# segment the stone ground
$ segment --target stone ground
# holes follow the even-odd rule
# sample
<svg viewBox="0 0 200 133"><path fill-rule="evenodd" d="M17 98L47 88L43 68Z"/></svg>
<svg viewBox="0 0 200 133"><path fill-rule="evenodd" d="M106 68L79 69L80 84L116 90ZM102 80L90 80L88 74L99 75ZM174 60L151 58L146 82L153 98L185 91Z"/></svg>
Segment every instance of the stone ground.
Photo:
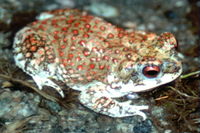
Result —
<svg viewBox="0 0 200 133"><path fill-rule="evenodd" d="M121 27L129 29L144 30L159 33L166 32L171 32L176 36L179 43L178 51L182 53L182 57L184 69L184 74L190 73L199 70L200 59L199 58L200 41L199 37L200 33L200 24L199 20L200 10L200 1L196 0L0 0L0 79L0 132L3 133L64 133L180 133L195 133L200 132L200 119L198 106L199 102L200 81L198 74L190 77L179 79L175 83L161 87L157 90L147 93L141 94L141 100L145 103L150 105L150 109L147 113L148 119L143 121L138 116L123 118L112 118L95 113L79 104L77 100L72 97L78 94L77 92L70 92L67 101L61 100L55 96L50 97L37 93L25 84L28 83L33 84L31 78L15 67L12 56L12 44L14 35L20 28L33 21L36 15L43 11L64 8L77 8L82 10L86 10L92 14L103 17L108 21Z"/></svg>

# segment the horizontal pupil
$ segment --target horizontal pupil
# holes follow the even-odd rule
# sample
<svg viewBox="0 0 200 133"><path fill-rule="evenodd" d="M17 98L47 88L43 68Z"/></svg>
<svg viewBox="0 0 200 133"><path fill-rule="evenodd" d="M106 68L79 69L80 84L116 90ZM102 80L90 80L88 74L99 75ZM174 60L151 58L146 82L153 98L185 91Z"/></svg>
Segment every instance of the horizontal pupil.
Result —
<svg viewBox="0 0 200 133"><path fill-rule="evenodd" d="M158 71L156 71L150 70L152 71L147 71L147 74L151 76L156 76L158 73Z"/></svg>

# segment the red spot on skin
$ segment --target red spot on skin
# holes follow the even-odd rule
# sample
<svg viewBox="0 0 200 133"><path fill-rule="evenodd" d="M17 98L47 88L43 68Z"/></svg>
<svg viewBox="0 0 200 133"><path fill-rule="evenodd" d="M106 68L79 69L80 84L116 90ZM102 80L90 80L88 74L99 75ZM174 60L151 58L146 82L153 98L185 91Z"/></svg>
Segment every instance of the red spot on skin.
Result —
<svg viewBox="0 0 200 133"><path fill-rule="evenodd" d="M101 60L98 56L96 59L97 62L101 61Z"/></svg>
<svg viewBox="0 0 200 133"><path fill-rule="evenodd" d="M95 20L95 24L98 24L100 21L99 20Z"/></svg>
<svg viewBox="0 0 200 133"><path fill-rule="evenodd" d="M109 57L107 56L103 56L103 60L109 60Z"/></svg>
<svg viewBox="0 0 200 133"><path fill-rule="evenodd" d="M123 33L119 33L118 36L120 38L124 36Z"/></svg>
<svg viewBox="0 0 200 133"><path fill-rule="evenodd" d="M148 37L147 36L143 36L143 40L142 38L143 41L147 40Z"/></svg>
<svg viewBox="0 0 200 133"><path fill-rule="evenodd" d="M93 69L95 68L95 64L90 64L90 68Z"/></svg>
<svg viewBox="0 0 200 133"><path fill-rule="evenodd" d="M78 30L73 30L73 34L76 35L78 35L79 31L78 33Z"/></svg>
<svg viewBox="0 0 200 133"><path fill-rule="evenodd" d="M60 57L61 56L64 56L64 52L59 52Z"/></svg>
<svg viewBox="0 0 200 133"><path fill-rule="evenodd" d="M81 57L77 57L76 60L76 61L80 61L81 59Z"/></svg>
<svg viewBox="0 0 200 133"><path fill-rule="evenodd" d="M99 50L95 47L93 47L92 50L93 52L97 52Z"/></svg>
<svg viewBox="0 0 200 133"><path fill-rule="evenodd" d="M105 65L100 65L99 68L101 70L103 70L105 67Z"/></svg>
<svg viewBox="0 0 200 133"><path fill-rule="evenodd" d="M38 28L42 30L44 30L46 29L42 26L44 25L39 25L39 27Z"/></svg>
<svg viewBox="0 0 200 133"><path fill-rule="evenodd" d="M31 46L30 49L30 51L35 52L37 49L37 47L35 46Z"/></svg>
<svg viewBox="0 0 200 133"><path fill-rule="evenodd" d="M72 54L68 54L68 58L71 59L75 56Z"/></svg>
<svg viewBox="0 0 200 133"><path fill-rule="evenodd" d="M52 33L57 34L59 33L59 31L55 31Z"/></svg>
<svg viewBox="0 0 200 133"><path fill-rule="evenodd" d="M117 63L118 61L118 60L114 58L113 60L112 58L113 63Z"/></svg>
<svg viewBox="0 0 200 133"><path fill-rule="evenodd" d="M77 27L81 24L78 22L73 25L76 27Z"/></svg>
<svg viewBox="0 0 200 133"><path fill-rule="evenodd" d="M85 42L87 42L85 40L81 40L79 43L80 45L85 46Z"/></svg>
<svg viewBox="0 0 200 133"><path fill-rule="evenodd" d="M68 18L73 19L74 17L74 15L72 14L68 16L70 17Z"/></svg>
<svg viewBox="0 0 200 133"><path fill-rule="evenodd" d="M77 68L79 70L83 70L83 66L82 65L78 65Z"/></svg>
<svg viewBox="0 0 200 133"><path fill-rule="evenodd" d="M95 25L91 28L96 29L97 29L97 25Z"/></svg>
<svg viewBox="0 0 200 133"><path fill-rule="evenodd" d="M56 43L56 40L52 40L52 44Z"/></svg>
<svg viewBox="0 0 200 133"><path fill-rule="evenodd" d="M63 31L67 31L67 27L63 27L61 30Z"/></svg>
<svg viewBox="0 0 200 133"><path fill-rule="evenodd" d="M96 62L96 58L92 57L91 59L90 57L90 61L94 62L95 60Z"/></svg>
<svg viewBox="0 0 200 133"><path fill-rule="evenodd" d="M88 33L93 33L93 31L92 30L88 30Z"/></svg>
<svg viewBox="0 0 200 133"><path fill-rule="evenodd" d="M65 62L61 63L65 66L67 66L67 63Z"/></svg>
<svg viewBox="0 0 200 133"><path fill-rule="evenodd" d="M88 49L84 49L83 53L85 56L89 56L90 55L90 51Z"/></svg>
<svg viewBox="0 0 200 133"><path fill-rule="evenodd" d="M89 29L91 26L90 24L85 24L85 27Z"/></svg>
<svg viewBox="0 0 200 133"><path fill-rule="evenodd" d="M110 32L107 36L107 38L112 39L110 38L114 38L114 35L111 33Z"/></svg>
<svg viewBox="0 0 200 133"><path fill-rule="evenodd" d="M67 42L67 38L65 38L64 37L63 42Z"/></svg>
<svg viewBox="0 0 200 133"><path fill-rule="evenodd" d="M75 50L77 48L75 46L71 46L70 48L71 50Z"/></svg>
<svg viewBox="0 0 200 133"><path fill-rule="evenodd" d="M89 38L89 34L84 34L83 37L85 38Z"/></svg>
<svg viewBox="0 0 200 133"><path fill-rule="evenodd" d="M66 23L70 24L75 20L70 19L66 21L68 22Z"/></svg>
<svg viewBox="0 0 200 133"><path fill-rule="evenodd" d="M59 36L58 35L54 35L54 39L58 40L59 38Z"/></svg>
<svg viewBox="0 0 200 133"><path fill-rule="evenodd" d="M70 66L74 66L76 64L74 62L70 62Z"/></svg>
<svg viewBox="0 0 200 133"><path fill-rule="evenodd" d="M45 19L44 21L40 22L45 25L46 23L47 25L47 21Z"/></svg>
<svg viewBox="0 0 200 133"><path fill-rule="evenodd" d="M52 25L57 25L57 20L53 19L51 22Z"/></svg>
<svg viewBox="0 0 200 133"><path fill-rule="evenodd" d="M80 27L79 29L80 31L84 31L85 28Z"/></svg>
<svg viewBox="0 0 200 133"><path fill-rule="evenodd" d="M65 49L66 47L67 46L63 44L62 46L61 44L61 49Z"/></svg>
<svg viewBox="0 0 200 133"><path fill-rule="evenodd" d="M76 37L74 36L70 38L73 40L76 40Z"/></svg>
<svg viewBox="0 0 200 133"><path fill-rule="evenodd" d="M37 40L33 37L30 38L31 43L37 43Z"/></svg>
<svg viewBox="0 0 200 133"><path fill-rule="evenodd" d="M107 29L103 26L100 26L100 30L105 31Z"/></svg>
<svg viewBox="0 0 200 133"><path fill-rule="evenodd" d="M62 61L61 59L62 63L69 61L66 59L62 59Z"/></svg>

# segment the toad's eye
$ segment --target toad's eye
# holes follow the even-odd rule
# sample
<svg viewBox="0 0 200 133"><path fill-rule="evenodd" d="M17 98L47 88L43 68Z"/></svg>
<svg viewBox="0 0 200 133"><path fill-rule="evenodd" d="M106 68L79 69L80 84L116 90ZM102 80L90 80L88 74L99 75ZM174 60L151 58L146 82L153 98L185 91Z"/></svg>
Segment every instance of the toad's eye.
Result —
<svg viewBox="0 0 200 133"><path fill-rule="evenodd" d="M159 75L160 71L160 67L155 65L148 65L150 66L145 66L142 71L145 77L150 78L155 78Z"/></svg>

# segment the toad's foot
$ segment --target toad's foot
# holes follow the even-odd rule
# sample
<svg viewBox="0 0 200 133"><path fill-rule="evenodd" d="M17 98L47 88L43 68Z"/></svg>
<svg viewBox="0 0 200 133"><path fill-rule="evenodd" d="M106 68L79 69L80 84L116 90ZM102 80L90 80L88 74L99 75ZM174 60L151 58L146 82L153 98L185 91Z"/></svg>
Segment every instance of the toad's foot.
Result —
<svg viewBox="0 0 200 133"><path fill-rule="evenodd" d="M51 80L51 79L38 76L35 75L33 76L32 77L40 90L42 90L43 86L48 86L53 88L60 94L63 99L64 97L64 93L60 87Z"/></svg>
<svg viewBox="0 0 200 133"><path fill-rule="evenodd" d="M82 91L79 98L82 104L96 112L100 113L113 117L123 117L137 115L142 116L143 120L147 119L146 118L146 114L141 111L141 110L145 110L148 109L148 106L142 105L141 106L137 105L132 105L131 106L130 101L124 102L119 102L112 98L112 95L107 92L106 89L106 85L98 85L91 87L84 91Z"/></svg>

